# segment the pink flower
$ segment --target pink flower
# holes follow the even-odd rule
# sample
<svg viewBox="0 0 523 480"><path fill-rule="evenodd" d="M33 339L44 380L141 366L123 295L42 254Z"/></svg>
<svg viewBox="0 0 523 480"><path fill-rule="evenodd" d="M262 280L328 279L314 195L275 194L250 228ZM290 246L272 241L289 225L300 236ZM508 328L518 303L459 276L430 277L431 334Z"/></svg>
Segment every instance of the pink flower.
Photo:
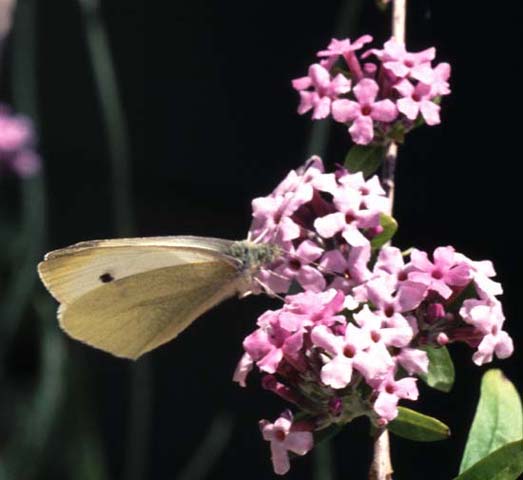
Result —
<svg viewBox="0 0 523 480"><path fill-rule="evenodd" d="M492 361L494 352L499 359L508 358L513 352L513 342L510 337L502 328L505 319L500 301L493 301L469 299L464 301L463 306L459 312L464 321L472 325L484 335L477 349L473 356L473 362L479 365Z"/></svg>
<svg viewBox="0 0 523 480"><path fill-rule="evenodd" d="M40 168L40 157L35 153L33 148L34 140L34 132L32 124L30 120L24 117L17 115L13 115L7 107L0 105L0 169L4 166L17 174L21 177L28 177L38 172Z"/></svg>
<svg viewBox="0 0 523 480"><path fill-rule="evenodd" d="M237 366L233 375L233 381L237 383L242 387L246 387L246 380L248 375L253 368L254 362L251 356L246 352L241 358L237 365Z"/></svg>
<svg viewBox="0 0 523 480"><path fill-rule="evenodd" d="M415 53L407 52L405 45L392 38L385 43L383 50L371 50L368 54L374 54L382 61L385 68L399 78L409 77L420 81L427 84L432 82L434 75L430 63L435 57L435 48L430 48L420 52Z"/></svg>
<svg viewBox="0 0 523 480"><path fill-rule="evenodd" d="M370 244L362 247L353 247L349 249L348 255L344 255L339 249L329 251L324 254L320 263L320 269L327 274L335 274L334 279L329 287L339 289L347 293L356 285L360 284L370 277L370 272L367 266L371 256L371 251Z"/></svg>
<svg viewBox="0 0 523 480"><path fill-rule="evenodd" d="M366 209L379 211L380 212L387 212L389 207L389 201L377 175L374 175L367 180L363 176L362 172L350 173L345 170L345 171L338 176L338 183L343 187L348 187L357 190L362 196L361 200ZM329 192L334 195L337 192Z"/></svg>
<svg viewBox="0 0 523 480"><path fill-rule="evenodd" d="M317 56L327 58L320 62L324 67L330 70L335 63L339 56L343 56L352 73L356 79L360 79L362 76L361 68L354 52L362 48L367 43L372 42L372 37L369 35L363 35L352 43L350 39L338 40L333 38L326 50L323 50L317 53Z"/></svg>
<svg viewBox="0 0 523 480"><path fill-rule="evenodd" d="M307 291L286 297L284 307L279 312L279 316L280 324L286 329L290 331L296 331L300 328L318 325L324 325L331 326L337 323L345 323L345 317L337 314L344 308L345 297L342 292L333 289L329 289L322 292L315 292Z"/></svg>
<svg viewBox="0 0 523 480"><path fill-rule="evenodd" d="M426 352L422 350L410 348L402 348L398 354L396 355L395 359L401 366L409 375L416 374L427 373L429 366L429 361L428 356Z"/></svg>
<svg viewBox="0 0 523 480"><path fill-rule="evenodd" d="M442 96L447 95L451 93L448 81L451 72L451 68L450 64L446 63L440 63L434 68L433 73L433 79L430 85L431 87L431 94L435 96Z"/></svg>
<svg viewBox="0 0 523 480"><path fill-rule="evenodd" d="M380 250L374 269L374 274L378 276L382 275L386 273L395 277L398 282L406 281L408 277L407 276L408 269L405 263L404 258L399 248L390 246L383 246Z"/></svg>
<svg viewBox="0 0 523 480"><path fill-rule="evenodd" d="M351 85L351 81L341 74L338 74L332 79L329 71L319 64L314 64L309 67L308 76L299 78L292 81L293 87L299 91L301 100L297 111L301 115L313 109L312 119L321 119L325 118L330 114L331 108L331 104L340 94L344 94L350 91ZM312 90L307 89L312 88Z"/></svg>
<svg viewBox="0 0 523 480"><path fill-rule="evenodd" d="M299 237L301 231L299 225L291 218L298 209L312 200L314 192L313 182L319 182L319 178L323 176L323 163L319 157L313 156L300 169L292 170L270 195L256 198L252 201L253 219L247 238L257 241L267 241L275 243L283 244Z"/></svg>
<svg viewBox="0 0 523 480"><path fill-rule="evenodd" d="M353 316L356 322L363 330L368 332L372 341L376 343L381 341L387 346L399 348L407 346L414 336L412 328L407 322L401 322L389 323L385 317L381 314L371 311L366 304L362 310Z"/></svg>
<svg viewBox="0 0 523 480"><path fill-rule="evenodd" d="M363 291L359 291L357 299L361 301L366 300L370 300L387 325L392 326L404 326L407 321L405 315L417 308L424 299L426 295L427 287L423 284L410 281L406 281L398 284L394 277L386 276L388 277L378 277L369 281L364 287L366 291L366 299Z"/></svg>
<svg viewBox="0 0 523 480"><path fill-rule="evenodd" d="M409 280L425 285L430 289L440 294L444 299L448 299L452 295L453 291L450 287L464 287L472 280L471 268L457 256L453 247L437 247L433 253L434 263L429 260L427 253L412 248L410 265L415 269L408 274Z"/></svg>
<svg viewBox="0 0 523 480"><path fill-rule="evenodd" d="M286 251L284 257L284 261L282 265L274 269L275 275L280 275L290 280L296 279L303 289L318 292L324 290L326 286L326 282L322 273L312 264L322 256L324 250L315 243L309 240L305 240L295 249L291 245Z"/></svg>
<svg viewBox="0 0 523 480"><path fill-rule="evenodd" d="M474 261L461 254L456 254L456 258L460 261L466 263L471 269L473 281L481 298L487 300L494 300L496 296L501 295L503 291L501 284L491 279L496 273L492 262L488 260L480 261Z"/></svg>
<svg viewBox="0 0 523 480"><path fill-rule="evenodd" d="M415 378L407 377L396 381L392 372L385 379L375 386L378 395L374 404L374 410L382 419L388 422L394 419L398 415L397 405L400 399L416 400L418 397L418 391Z"/></svg>
<svg viewBox="0 0 523 480"><path fill-rule="evenodd" d="M0 152L11 152L24 149L26 144L32 141L33 133L32 127L29 121L23 118L9 114L7 109L1 107L0 112Z"/></svg>
<svg viewBox="0 0 523 480"><path fill-rule="evenodd" d="M314 328L311 333L311 340L317 346L325 350L330 357L321 369L321 379L324 384L336 389L344 388L350 383L354 367L364 375L366 379L374 379L387 372L392 367L393 363L383 343L373 341L369 331L356 327L353 323L348 323L344 336L336 335L325 326L321 325Z"/></svg>
<svg viewBox="0 0 523 480"><path fill-rule="evenodd" d="M393 102L389 99L376 101L379 89L378 85L373 79L364 78L353 89L357 102L351 100L345 99L336 100L332 105L332 114L334 119L339 122L344 123L353 122L349 130L352 138L355 143L365 145L371 142L374 137L374 125L373 121L390 122L394 121L398 114L397 109Z"/></svg>
<svg viewBox="0 0 523 480"><path fill-rule="evenodd" d="M380 211L372 210L367 209L362 197L361 193L356 190L346 187L338 190L334 196L333 201L338 211L334 213L318 218L314 222L314 227L319 234L325 238L331 238L340 232L349 245L356 247L361 247L369 245L369 241L361 231L362 230L373 228L378 226L380 222Z"/></svg>
<svg viewBox="0 0 523 480"><path fill-rule="evenodd" d="M264 440L269 441L271 450L271 459L273 464L274 472L279 475L283 475L290 470L289 451L301 456L303 456L313 448L313 434L309 431L293 431L293 418L291 412L286 410L273 424L265 420L261 420L259 424Z"/></svg>
<svg viewBox="0 0 523 480"><path fill-rule="evenodd" d="M407 80L403 80L394 87L402 96L397 102L397 108L402 113L410 120L415 121L420 112L428 125L435 125L440 123L440 106L431 101L434 97L431 86L421 83L414 86Z"/></svg>
<svg viewBox="0 0 523 480"><path fill-rule="evenodd" d="M369 35L363 35L357 39L353 42L348 38L340 40L334 38L333 37L326 50L322 50L317 53L318 57L344 56L351 52L361 49L365 44L370 42L374 39Z"/></svg>

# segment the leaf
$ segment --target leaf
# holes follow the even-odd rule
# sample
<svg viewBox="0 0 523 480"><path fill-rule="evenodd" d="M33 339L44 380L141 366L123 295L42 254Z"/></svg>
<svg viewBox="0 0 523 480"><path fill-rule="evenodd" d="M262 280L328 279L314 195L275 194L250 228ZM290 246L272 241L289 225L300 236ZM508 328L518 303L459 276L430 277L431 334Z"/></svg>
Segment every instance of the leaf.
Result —
<svg viewBox="0 0 523 480"><path fill-rule="evenodd" d="M327 442L342 431L342 426L337 424L333 424L325 428L314 433L314 444L317 445L321 444L323 442Z"/></svg>
<svg viewBox="0 0 523 480"><path fill-rule="evenodd" d="M388 215L382 213L380 216L380 224L383 229L381 233L375 236L371 241L371 247L375 250L380 248L388 242L389 242L396 232L398 228L398 224L394 218Z"/></svg>
<svg viewBox="0 0 523 480"><path fill-rule="evenodd" d="M393 421L389 423L387 428L396 435L410 440L424 442L438 441L447 439L450 435L450 431L449 427L439 420L404 407L398 407L399 414Z"/></svg>
<svg viewBox="0 0 523 480"><path fill-rule="evenodd" d="M429 359L429 370L427 374L421 374L420 378L431 387L447 393L451 390L455 379L455 372L453 363L446 347L422 347L421 349L427 352Z"/></svg>
<svg viewBox="0 0 523 480"><path fill-rule="evenodd" d="M385 156L385 147L380 145L353 145L350 149L345 159L344 165L350 173L362 172L365 178L367 178L373 174L380 166Z"/></svg>
<svg viewBox="0 0 523 480"><path fill-rule="evenodd" d="M523 473L523 442L522 440L510 443L503 446L476 463L453 480L517 480Z"/></svg>
<svg viewBox="0 0 523 480"><path fill-rule="evenodd" d="M486 372L482 380L480 397L473 422L471 427L460 468L460 473L464 471L503 445L523 438L523 416L521 400L514 386L503 374L500 370L494 369Z"/></svg>

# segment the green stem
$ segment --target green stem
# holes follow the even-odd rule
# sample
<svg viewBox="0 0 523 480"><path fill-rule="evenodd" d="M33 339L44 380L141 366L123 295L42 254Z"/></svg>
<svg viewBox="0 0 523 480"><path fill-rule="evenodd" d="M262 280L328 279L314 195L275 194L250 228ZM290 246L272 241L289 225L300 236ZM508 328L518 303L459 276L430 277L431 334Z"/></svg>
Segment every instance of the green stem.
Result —
<svg viewBox="0 0 523 480"><path fill-rule="evenodd" d="M0 307L2 350L0 354L0 364L4 365L5 351L17 330L20 320L30 301L37 280L36 265L42 255L45 239L46 217L46 204L45 185L42 171L40 173L21 180L22 222L21 229L17 243L17 255L13 258L12 277L6 286ZM36 0L20 0L16 10L13 38L12 87L14 108L32 119L38 132L37 88L36 81Z"/></svg>
<svg viewBox="0 0 523 480"><path fill-rule="evenodd" d="M331 445L331 440L329 439L316 446L314 450L313 467L313 480L334 480L335 476L334 469L334 462Z"/></svg>
<svg viewBox="0 0 523 480"><path fill-rule="evenodd" d="M225 450L229 442L232 433L233 425L233 421L229 414L221 413L216 416L212 422L204 439L194 453L192 457L178 476L176 480L204 480L216 462Z"/></svg>
<svg viewBox="0 0 523 480"><path fill-rule="evenodd" d="M107 139L112 170L113 182L113 190L114 218L117 236L131 235L134 229L133 208L132 203L129 135L126 121L111 55L108 38L101 17L99 0L78 0L83 16L86 40L90 56L96 88L102 112L105 132Z"/></svg>
<svg viewBox="0 0 523 480"><path fill-rule="evenodd" d="M87 45L90 55L95 82L102 111L104 125L108 143L110 160L112 167L114 216L117 236L131 236L135 230L134 225L131 186L131 175L129 135L109 46L107 35L101 17L99 0L78 0L83 16ZM152 400L151 396L152 390L151 366L149 359L142 359L139 363L132 366L131 375L130 398L127 445L125 455L124 478L128 480L137 480L145 477L150 426Z"/></svg>
<svg viewBox="0 0 523 480"><path fill-rule="evenodd" d="M39 380L35 390L26 401L17 406L16 428L8 443L3 447L0 462L0 479L5 480L17 478L32 478L40 471L43 464L46 460L45 451L54 425L64 397L65 358L66 354L61 334L56 328L55 321L55 310L48 298L40 298L35 301L34 307L39 319L40 357L39 367L41 372Z"/></svg>

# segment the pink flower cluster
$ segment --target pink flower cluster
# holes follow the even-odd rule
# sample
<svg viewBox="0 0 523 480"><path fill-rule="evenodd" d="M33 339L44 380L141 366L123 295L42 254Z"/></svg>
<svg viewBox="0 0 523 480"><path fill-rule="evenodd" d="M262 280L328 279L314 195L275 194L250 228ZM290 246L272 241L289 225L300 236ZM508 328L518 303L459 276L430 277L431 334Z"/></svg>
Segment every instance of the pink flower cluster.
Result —
<svg viewBox="0 0 523 480"><path fill-rule="evenodd" d="M0 169L6 168L14 172L21 177L27 177L32 175L38 171L40 167L40 158L34 150L34 132L32 124L30 120L24 117L17 115L13 115L6 106L0 105Z"/></svg>
<svg viewBox="0 0 523 480"><path fill-rule="evenodd" d="M362 282L369 273L366 266L371 254L371 242L382 230L380 219L388 211L388 201L377 177L365 180L361 173L351 174L341 168L335 173L324 173L323 163L319 157L313 157L300 169L289 173L270 196L253 199L253 220L249 234L250 239L279 245L285 254L268 269L262 269L257 277L266 290L278 293L286 293L294 279L303 289L319 292L331 287L346 289Z"/></svg>
<svg viewBox="0 0 523 480"><path fill-rule="evenodd" d="M349 39L340 40L332 39L327 49L316 53L322 59L309 67L307 76L293 80L292 85L300 93L299 115L311 111L313 120L326 118L330 115L337 121L348 126L352 140L357 144L384 143L391 139L399 139L417 123L422 118L429 126L440 123L439 98L450 93L448 81L450 74L450 64L441 62L433 68L432 63L435 57L435 47L417 53L407 52L403 44L391 39L385 43L382 50L370 49L358 56L356 52L372 41L372 36L364 35L353 42Z"/></svg>
<svg viewBox="0 0 523 480"><path fill-rule="evenodd" d="M359 174L351 174L342 168L333 174L325 174L320 158L314 157L300 170L291 172L269 197L254 199L251 237L263 242L277 243L284 251L282 258L261 272L258 278L266 289L286 293L295 287L301 287L302 292L286 296L280 309L267 311L259 317L256 330L244 339L243 345L245 352L236 369L234 380L244 387L248 374L256 366L262 375L262 385L299 408L306 420L295 427L291 415L285 413L273 424L264 420L261 425L264 438L270 442L275 473L285 473L289 468L288 451L302 455L312 448L312 433L334 424L344 424L359 416L367 415L375 425L384 426L396 417L398 402L403 399L414 400L418 398L417 378L430 369L426 347L438 348L451 342L462 341L476 349L472 360L479 365L491 361L494 354L499 358L509 357L513 349L512 339L502 330L504 318L498 297L502 292L500 284L491 279L496 274L490 261L474 262L449 246L436 248L431 258L424 252L413 248L408 256L395 247L374 248L372 240L379 231L380 217L386 211L385 198L376 177L366 180Z"/></svg>

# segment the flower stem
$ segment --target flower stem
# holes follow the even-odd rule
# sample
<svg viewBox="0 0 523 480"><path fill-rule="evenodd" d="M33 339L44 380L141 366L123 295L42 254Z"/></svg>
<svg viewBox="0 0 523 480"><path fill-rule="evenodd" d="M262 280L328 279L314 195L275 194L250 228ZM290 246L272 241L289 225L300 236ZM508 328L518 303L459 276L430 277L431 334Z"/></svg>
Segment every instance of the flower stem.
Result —
<svg viewBox="0 0 523 480"><path fill-rule="evenodd" d="M109 150L109 155L112 168L115 231L120 238L135 234L131 185L131 157L130 138L116 75L111 56L109 41L102 17L100 0L78 0L84 20L87 47L90 53L94 78L98 93ZM152 408L152 367L149 359L143 359L131 367L130 376L130 396L128 428L123 477L126 480L137 480L146 477L150 434L150 427Z"/></svg>
<svg viewBox="0 0 523 480"><path fill-rule="evenodd" d="M392 480L392 476L393 470L390 455L390 447L388 430L385 427L377 431L374 442L374 454L369 473L369 480ZM398 146L396 142L391 142L388 146L384 161L382 178L382 182L386 191L389 201L390 214L392 215L394 207L395 179L395 171L397 162ZM392 27L392 35L398 42L405 43L405 36L407 0L393 0Z"/></svg>
<svg viewBox="0 0 523 480"><path fill-rule="evenodd" d="M393 214L395 186L395 172L397 160L398 146L395 142L388 143L388 145L386 150L382 173L382 183L389 200L389 215Z"/></svg>
<svg viewBox="0 0 523 480"><path fill-rule="evenodd" d="M393 473L390 457L390 450L388 430L385 427L377 431L374 443L374 455L369 474L369 480L392 480L392 471Z"/></svg>

